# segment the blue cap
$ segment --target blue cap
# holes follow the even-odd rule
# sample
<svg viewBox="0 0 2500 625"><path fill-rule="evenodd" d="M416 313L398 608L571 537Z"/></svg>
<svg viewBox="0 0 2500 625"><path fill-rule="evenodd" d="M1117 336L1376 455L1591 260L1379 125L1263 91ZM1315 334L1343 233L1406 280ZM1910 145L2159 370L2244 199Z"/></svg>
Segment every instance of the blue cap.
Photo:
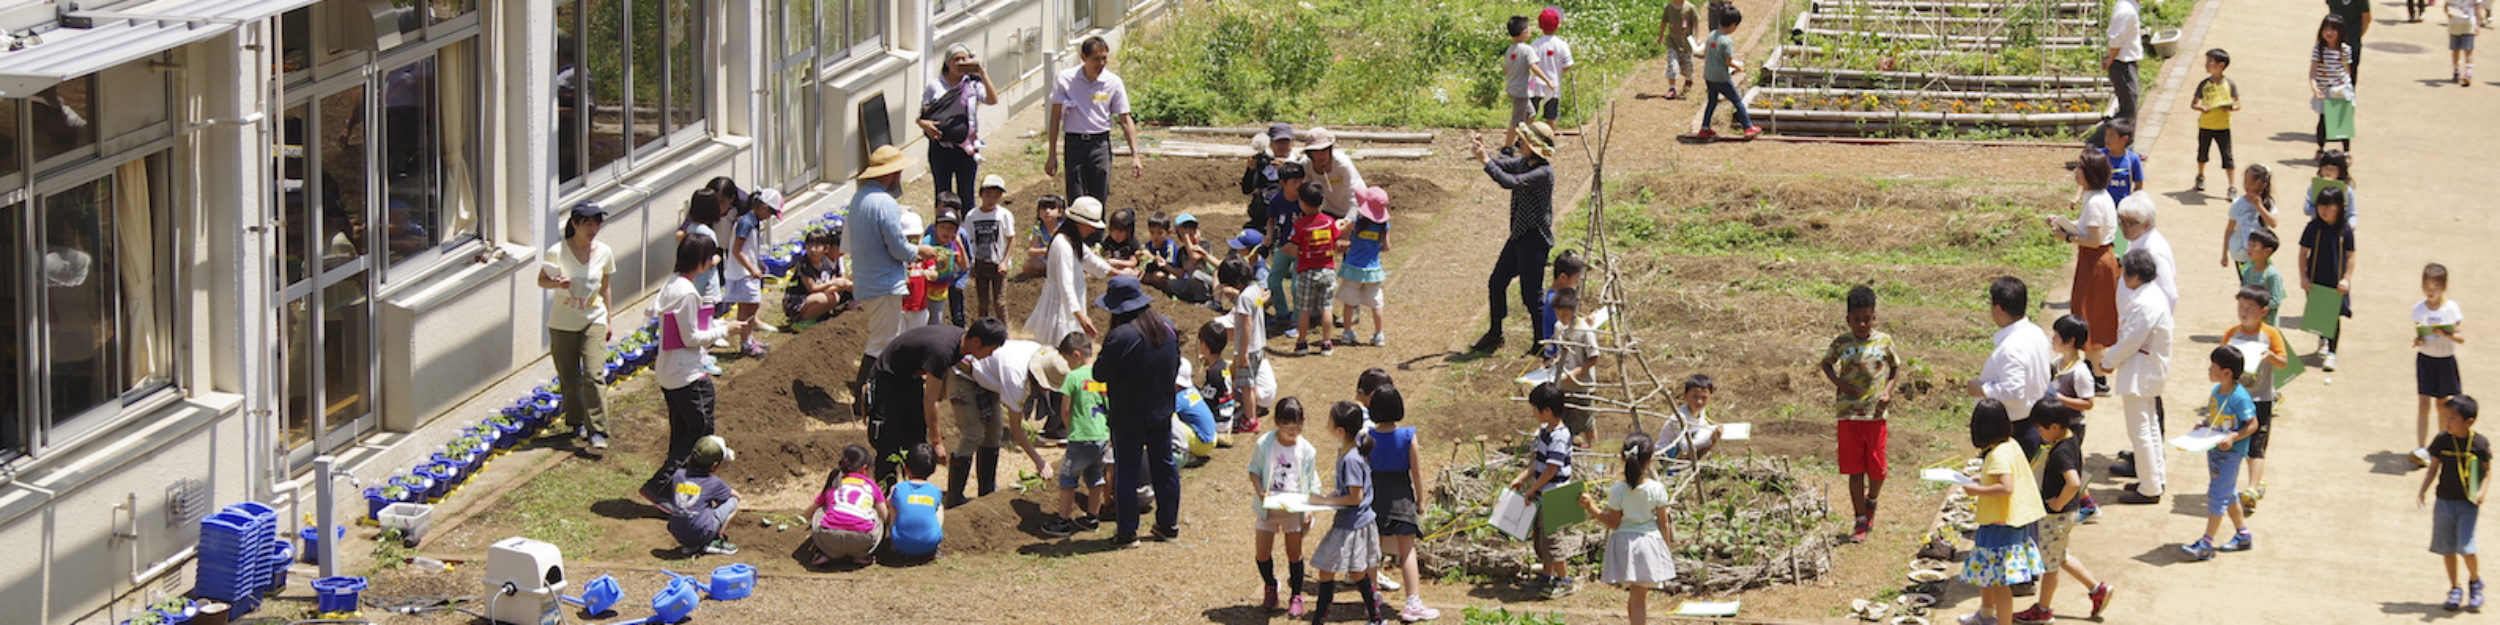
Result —
<svg viewBox="0 0 2500 625"><path fill-rule="evenodd" d="M1241 233L1227 243L1233 250L1245 250L1254 248L1264 243L1264 236L1260 231L1253 229L1244 229Z"/></svg>

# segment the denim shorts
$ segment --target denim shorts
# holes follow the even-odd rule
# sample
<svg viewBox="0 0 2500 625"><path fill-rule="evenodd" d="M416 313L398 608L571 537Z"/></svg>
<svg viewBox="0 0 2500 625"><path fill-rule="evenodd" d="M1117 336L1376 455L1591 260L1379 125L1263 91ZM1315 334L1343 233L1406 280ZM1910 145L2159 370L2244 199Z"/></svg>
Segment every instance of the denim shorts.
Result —
<svg viewBox="0 0 2500 625"><path fill-rule="evenodd" d="M2208 485L2208 516L2224 516L2237 502L2237 482L2244 454L2218 449L2207 453L2208 466L2212 477Z"/></svg>
<svg viewBox="0 0 2500 625"><path fill-rule="evenodd" d="M2438 499L2434 505L2434 527L2430 552L2443 555L2477 555L2475 535L2480 508L2469 501Z"/></svg>
<svg viewBox="0 0 2500 625"><path fill-rule="evenodd" d="M1060 489L1103 486L1106 467L1110 458L1106 441L1070 441L1067 445L1063 462L1058 478Z"/></svg>

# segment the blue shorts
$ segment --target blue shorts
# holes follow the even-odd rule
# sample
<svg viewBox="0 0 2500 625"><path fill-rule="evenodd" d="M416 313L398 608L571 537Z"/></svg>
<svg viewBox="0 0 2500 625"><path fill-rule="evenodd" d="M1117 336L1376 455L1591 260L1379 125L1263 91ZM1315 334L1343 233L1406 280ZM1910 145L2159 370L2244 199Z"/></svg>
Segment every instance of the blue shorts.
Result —
<svg viewBox="0 0 2500 625"><path fill-rule="evenodd" d="M2479 507L2468 501L2437 499L2434 505L2434 528L2430 552L2443 555L2477 555L2475 536Z"/></svg>
<svg viewBox="0 0 2500 625"><path fill-rule="evenodd" d="M1097 487L1105 485L1105 471L1110 460L1107 441L1069 441L1067 445L1061 469L1058 478L1060 489L1076 489L1082 487Z"/></svg>
<svg viewBox="0 0 2500 625"><path fill-rule="evenodd" d="M2208 516L2224 516L2237 502L2237 480L2244 455L2222 449L2207 452L2208 466L2212 477L2208 487Z"/></svg>

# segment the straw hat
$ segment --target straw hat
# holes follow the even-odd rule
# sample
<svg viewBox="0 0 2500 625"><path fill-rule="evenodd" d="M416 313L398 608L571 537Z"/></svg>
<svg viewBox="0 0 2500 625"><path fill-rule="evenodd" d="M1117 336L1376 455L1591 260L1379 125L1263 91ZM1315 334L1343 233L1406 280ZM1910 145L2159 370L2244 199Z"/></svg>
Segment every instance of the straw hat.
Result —
<svg viewBox="0 0 2500 625"><path fill-rule="evenodd" d="M1555 133L1551 127L1542 121L1533 121L1520 123L1515 129L1520 136L1526 139L1527 147L1540 158L1550 161L1554 158Z"/></svg>
<svg viewBox="0 0 2500 625"><path fill-rule="evenodd" d="M1082 196L1075 199L1063 214L1065 218L1074 220L1082 224L1098 229L1106 227L1103 217L1103 207L1100 201L1089 196Z"/></svg>
<svg viewBox="0 0 2500 625"><path fill-rule="evenodd" d="M891 145L880 146L869 155L868 166L855 178L859 180L869 180L899 173L908 166L907 156L899 149Z"/></svg>

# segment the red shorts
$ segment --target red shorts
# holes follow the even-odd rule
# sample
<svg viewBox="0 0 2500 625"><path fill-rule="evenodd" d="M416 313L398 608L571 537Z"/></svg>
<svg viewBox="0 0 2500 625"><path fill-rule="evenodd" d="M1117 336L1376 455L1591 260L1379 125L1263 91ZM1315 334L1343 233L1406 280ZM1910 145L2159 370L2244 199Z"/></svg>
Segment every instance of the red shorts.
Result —
<svg viewBox="0 0 2500 625"><path fill-rule="evenodd" d="M1848 475L1873 474L1879 478L1888 473L1887 446L1889 435L1888 420L1838 420L1837 434L1838 444L1837 463L1841 474Z"/></svg>

